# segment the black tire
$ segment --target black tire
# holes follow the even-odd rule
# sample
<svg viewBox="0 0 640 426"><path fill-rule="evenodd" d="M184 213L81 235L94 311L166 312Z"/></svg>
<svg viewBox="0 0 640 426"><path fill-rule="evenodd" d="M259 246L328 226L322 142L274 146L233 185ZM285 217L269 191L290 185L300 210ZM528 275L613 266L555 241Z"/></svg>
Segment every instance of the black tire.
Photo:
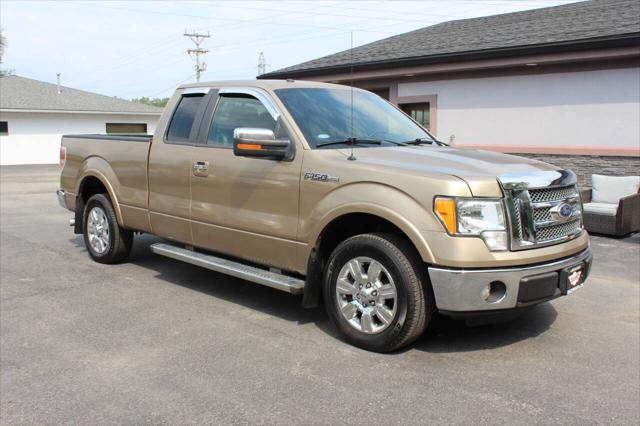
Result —
<svg viewBox="0 0 640 426"><path fill-rule="evenodd" d="M329 258L324 276L323 294L327 313L339 334L345 341L364 349L379 352L389 352L405 346L417 339L427 327L434 312L433 298L425 266L412 245L399 236L392 234L365 234L352 237L339 244ZM341 312L336 289L338 278L341 270L349 261L359 257L371 258L381 264L393 278L396 289L397 305L393 319L382 331L372 334L365 333L351 325Z"/></svg>
<svg viewBox="0 0 640 426"><path fill-rule="evenodd" d="M105 194L96 194L89 198L85 206L83 217L83 234L85 245L91 258L97 262L105 264L113 264L123 262L129 254L131 250L133 242L133 232L122 228L118 224L115 212L109 197ZM90 242L89 231L89 215L94 208L100 209L106 217L106 221L108 225L108 245L104 252L100 252L95 249Z"/></svg>

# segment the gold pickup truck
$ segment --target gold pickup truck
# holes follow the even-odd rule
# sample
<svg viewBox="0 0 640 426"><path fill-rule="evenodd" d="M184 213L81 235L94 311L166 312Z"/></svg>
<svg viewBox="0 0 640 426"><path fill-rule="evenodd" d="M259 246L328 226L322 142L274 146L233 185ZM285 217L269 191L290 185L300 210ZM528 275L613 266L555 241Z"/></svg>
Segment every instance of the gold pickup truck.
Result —
<svg viewBox="0 0 640 426"><path fill-rule="evenodd" d="M590 270L592 257L587 232L583 229L580 197L574 172L516 156L449 147L393 105L364 90L316 82L266 80L192 84L179 87L165 109L154 136L64 135L61 147L61 188L57 193L62 206L74 212L74 232L82 234L91 259L105 264L125 261L136 232L155 234L165 241L150 246L155 253L302 296L304 307L316 307L322 299L331 321L345 341L369 350L390 351L414 341L429 325L435 314L464 316L513 311L565 295L582 286Z"/></svg>

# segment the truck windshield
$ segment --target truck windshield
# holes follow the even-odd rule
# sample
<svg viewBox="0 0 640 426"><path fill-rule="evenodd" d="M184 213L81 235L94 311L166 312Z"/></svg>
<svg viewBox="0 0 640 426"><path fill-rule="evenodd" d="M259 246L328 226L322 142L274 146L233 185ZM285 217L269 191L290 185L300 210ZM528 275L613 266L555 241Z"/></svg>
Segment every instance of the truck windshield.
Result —
<svg viewBox="0 0 640 426"><path fill-rule="evenodd" d="M300 88L276 89L276 94L286 107L303 133L311 148L343 148L352 140L379 140L381 144L358 144L359 147L393 146L417 141L433 143L433 138L421 127L415 123L404 114L375 94L359 90L353 90L353 124L351 108L351 89Z"/></svg>

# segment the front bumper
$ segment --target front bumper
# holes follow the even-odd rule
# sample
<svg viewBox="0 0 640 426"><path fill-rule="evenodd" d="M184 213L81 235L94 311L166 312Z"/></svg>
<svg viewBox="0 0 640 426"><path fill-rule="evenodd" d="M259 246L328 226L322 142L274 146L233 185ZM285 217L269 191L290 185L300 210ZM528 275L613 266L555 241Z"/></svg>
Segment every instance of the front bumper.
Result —
<svg viewBox="0 0 640 426"><path fill-rule="evenodd" d="M490 269L452 269L434 266L428 268L437 308L441 311L454 313L503 310L526 306L546 301L564 294L563 288L565 277L563 272L569 268L583 264L584 270L583 281L588 277L592 260L592 251L588 248L583 251L568 258L531 266ZM500 293L497 297L487 297L487 290L492 287L492 283L498 288L506 290L504 294Z"/></svg>

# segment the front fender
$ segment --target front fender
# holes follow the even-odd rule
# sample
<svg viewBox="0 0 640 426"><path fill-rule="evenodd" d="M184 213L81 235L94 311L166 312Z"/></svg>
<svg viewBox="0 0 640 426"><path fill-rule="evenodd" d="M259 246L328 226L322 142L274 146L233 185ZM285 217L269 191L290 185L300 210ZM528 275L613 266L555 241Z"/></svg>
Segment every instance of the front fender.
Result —
<svg viewBox="0 0 640 426"><path fill-rule="evenodd" d="M383 184L367 182L362 182L342 186L328 193L310 209L308 217L301 219L300 236L302 240L308 242L308 250L303 255L306 260L324 230L331 222L340 217L351 213L370 214L386 220L401 230L411 241L425 262L433 262L434 256L425 237L429 231L441 231L442 227L431 211L409 195L395 188Z"/></svg>

